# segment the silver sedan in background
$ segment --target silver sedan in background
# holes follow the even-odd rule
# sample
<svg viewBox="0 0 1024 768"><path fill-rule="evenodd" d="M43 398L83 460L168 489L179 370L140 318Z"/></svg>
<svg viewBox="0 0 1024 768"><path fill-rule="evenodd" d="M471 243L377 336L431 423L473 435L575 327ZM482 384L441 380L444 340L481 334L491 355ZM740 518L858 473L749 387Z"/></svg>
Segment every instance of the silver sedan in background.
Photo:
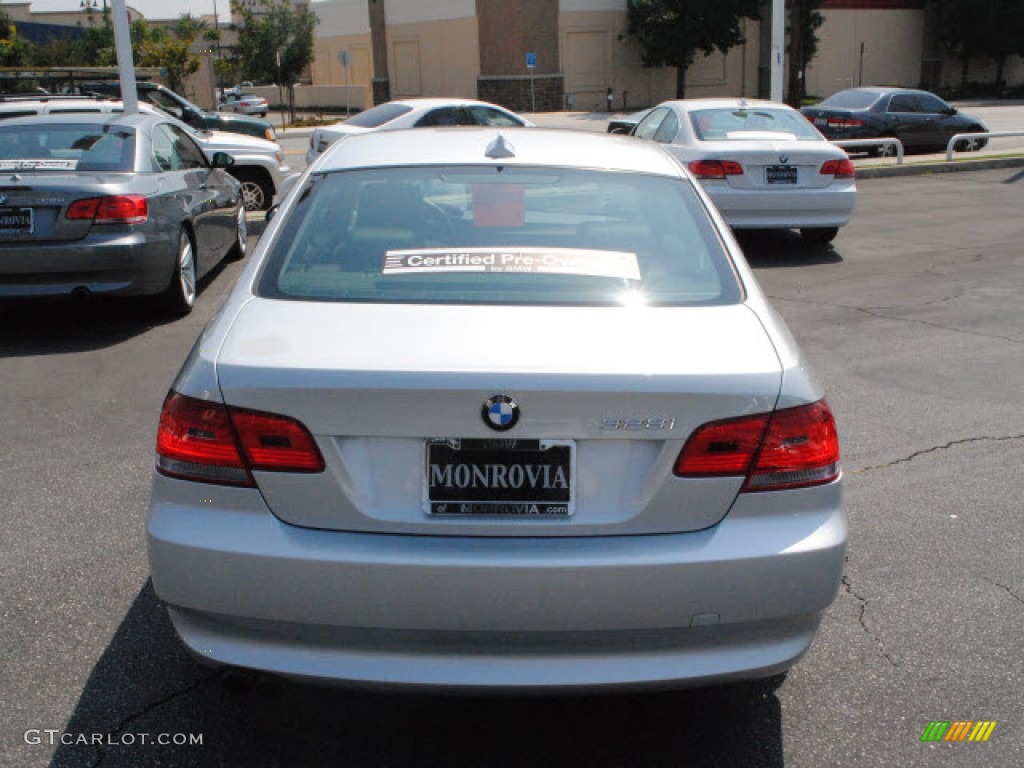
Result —
<svg viewBox="0 0 1024 768"><path fill-rule="evenodd" d="M147 535L153 583L184 643L203 661L352 684L547 691L689 685L774 675L792 666L809 647L840 582L847 535L835 423L820 386L782 321L769 306L739 248L707 197L682 167L653 144L602 134L509 128L430 128L407 132L377 132L341 141L310 168L285 200L225 305L197 342L163 402Z"/></svg>
<svg viewBox="0 0 1024 768"><path fill-rule="evenodd" d="M245 255L247 231L240 183L226 172L233 162L231 156L219 152L208 158L181 123L163 114L96 112L9 119L0 124L0 296L53 296L94 293L121 296L152 296L165 309L179 315L189 312L196 298L197 280L227 256Z"/></svg>
<svg viewBox="0 0 1024 768"><path fill-rule="evenodd" d="M844 151L827 141L800 113L784 104L746 99L705 99L664 102L656 107L633 129L634 136L660 143L689 169L704 187L728 223L733 229L799 229L804 240L816 244L827 244L850 219L856 204L855 168Z"/></svg>

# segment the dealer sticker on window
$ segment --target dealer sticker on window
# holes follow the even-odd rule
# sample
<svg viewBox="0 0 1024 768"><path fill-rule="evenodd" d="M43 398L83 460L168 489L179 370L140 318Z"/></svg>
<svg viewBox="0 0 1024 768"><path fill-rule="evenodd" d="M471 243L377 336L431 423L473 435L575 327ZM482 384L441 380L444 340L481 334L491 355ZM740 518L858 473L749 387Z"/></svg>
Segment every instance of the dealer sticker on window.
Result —
<svg viewBox="0 0 1024 768"><path fill-rule="evenodd" d="M637 280L641 279L636 253L616 251L530 247L495 248L491 247L471 247L455 249L392 250L385 253L382 275L389 276L409 274L452 272L517 273L562 274Z"/></svg>
<svg viewBox="0 0 1024 768"><path fill-rule="evenodd" d="M75 170L79 161L76 159L0 159L0 171L20 171L43 170Z"/></svg>

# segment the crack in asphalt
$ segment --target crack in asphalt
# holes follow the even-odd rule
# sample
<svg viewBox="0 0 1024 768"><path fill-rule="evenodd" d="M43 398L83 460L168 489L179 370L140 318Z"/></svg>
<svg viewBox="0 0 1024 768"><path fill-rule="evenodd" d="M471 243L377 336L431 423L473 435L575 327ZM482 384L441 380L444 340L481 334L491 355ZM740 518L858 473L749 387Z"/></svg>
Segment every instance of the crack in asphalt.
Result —
<svg viewBox="0 0 1024 768"><path fill-rule="evenodd" d="M1024 344L1024 339L1015 337L973 331L914 318L896 316L873 311L868 308L810 299L805 299L779 296L768 294L768 298L774 301L781 301L795 303L801 303L845 309L862 313L875 318L918 324L952 332L983 338L1001 340L1016 344Z"/></svg>
<svg viewBox="0 0 1024 768"><path fill-rule="evenodd" d="M1006 591L1013 599L1023 604L1024 604L1024 598L1022 598L1007 586L982 575L981 578L991 584Z"/></svg>
<svg viewBox="0 0 1024 768"><path fill-rule="evenodd" d="M1024 439L1024 434L1007 436L986 436L966 438L952 441L939 445L917 451L905 457L885 463L851 470L849 474L858 474L875 470L889 468L902 463L907 463L923 455L945 450L955 446L979 442L999 442L1020 440Z"/></svg>
<svg viewBox="0 0 1024 768"><path fill-rule="evenodd" d="M206 683L220 676L221 672L217 671L203 677L183 688L168 694L154 702L147 705L140 710L124 718L114 729L109 731L104 735L103 744L109 744L114 736L122 732L131 722L144 716L159 707L175 699L189 694L196 690ZM108 755L104 746L97 746L98 756L96 761L92 764L91 768L99 768Z"/></svg>
<svg viewBox="0 0 1024 768"><path fill-rule="evenodd" d="M884 658L894 667L899 667L899 665L889 654L886 650L882 641L878 634L872 632L866 623L865 616L868 603L867 599L858 594L853 590L852 585L848 576L844 574L841 581L846 593L850 595L860 603L860 610L858 618L860 624L865 633L872 638L878 647L878 652L880 656Z"/></svg>

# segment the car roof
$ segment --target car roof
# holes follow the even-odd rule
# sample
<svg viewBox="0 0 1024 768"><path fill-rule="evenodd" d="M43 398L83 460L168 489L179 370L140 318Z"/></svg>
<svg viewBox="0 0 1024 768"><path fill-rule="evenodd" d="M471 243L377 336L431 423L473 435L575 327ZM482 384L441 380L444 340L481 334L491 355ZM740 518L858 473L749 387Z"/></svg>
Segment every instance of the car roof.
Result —
<svg viewBox="0 0 1024 768"><path fill-rule="evenodd" d="M52 113L18 117L2 120L1 126L15 126L45 123L45 125L94 123L99 124L122 125L134 127L158 120L162 122L176 122L171 118L151 112L142 112L134 114L126 114L122 112L98 111L84 112Z"/></svg>
<svg viewBox="0 0 1024 768"><path fill-rule="evenodd" d="M690 111L703 109L724 108L746 108L763 107L780 108L788 110L792 108L783 103L768 100L739 98L706 98L704 99L694 99L674 100L663 102L657 106L675 106Z"/></svg>
<svg viewBox="0 0 1024 768"><path fill-rule="evenodd" d="M683 177L682 169L660 145L620 135L516 126L512 127L478 127L415 128L415 140L411 142L407 131L374 131L355 135L334 145L317 164L317 171L322 172L359 168L447 165L497 165L594 169ZM494 152L488 158L487 153L500 137L511 153L510 157Z"/></svg>
<svg viewBox="0 0 1024 768"><path fill-rule="evenodd" d="M417 109L424 109L442 106L480 106L495 107L504 111L509 111L502 106L491 103L477 100L461 98L424 98L399 99L387 102L391 104L405 105Z"/></svg>

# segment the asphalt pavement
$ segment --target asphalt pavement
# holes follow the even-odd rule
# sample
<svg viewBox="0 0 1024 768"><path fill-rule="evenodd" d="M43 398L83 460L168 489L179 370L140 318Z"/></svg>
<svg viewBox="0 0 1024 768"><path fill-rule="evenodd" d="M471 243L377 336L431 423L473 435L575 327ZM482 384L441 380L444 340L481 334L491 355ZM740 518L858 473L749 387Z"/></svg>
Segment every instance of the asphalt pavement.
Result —
<svg viewBox="0 0 1024 768"><path fill-rule="evenodd" d="M0 766L543 766L1024 766L1024 563L1020 520L1024 455L1024 311L1024 221L1020 216L1024 171L1005 170L864 181L853 221L829 247L806 247L794 233L744 238L744 248L761 282L822 377L840 429L851 535L844 580L815 645L784 681L645 695L541 698L453 697L372 693L240 679L202 667L184 653L148 580L144 528L158 412L173 375L242 268L232 263L203 282L195 313L177 322L155 319L143 304L102 302L0 302L0 520L0 649ZM925 743L920 738L930 721L997 721L987 743Z"/></svg>

